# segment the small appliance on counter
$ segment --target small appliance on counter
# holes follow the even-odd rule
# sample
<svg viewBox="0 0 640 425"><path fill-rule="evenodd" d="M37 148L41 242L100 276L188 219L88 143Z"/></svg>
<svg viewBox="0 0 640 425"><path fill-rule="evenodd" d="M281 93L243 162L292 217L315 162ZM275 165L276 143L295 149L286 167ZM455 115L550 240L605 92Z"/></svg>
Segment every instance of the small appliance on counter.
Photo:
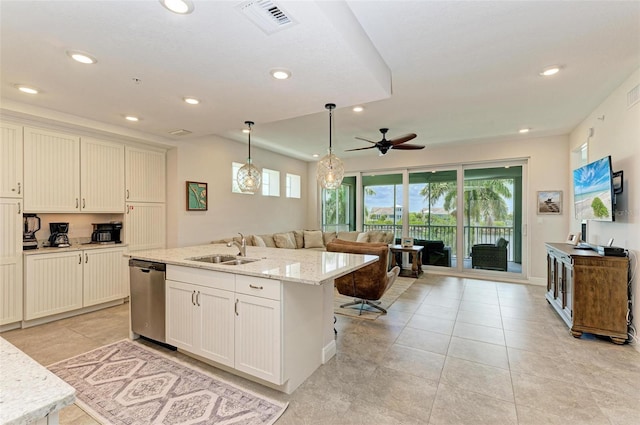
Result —
<svg viewBox="0 0 640 425"><path fill-rule="evenodd" d="M38 248L38 242L34 234L41 228L41 222L39 217L35 214L23 214L23 222L24 226L23 231L23 250L29 250Z"/></svg>
<svg viewBox="0 0 640 425"><path fill-rule="evenodd" d="M122 228L122 222L117 221L113 221L108 223L93 223L93 231L91 237L91 243L121 243L120 237L120 233Z"/></svg>
<svg viewBox="0 0 640 425"><path fill-rule="evenodd" d="M49 247L69 247L70 245L68 236L69 226L69 222L59 222L53 223L53 222L49 224L51 234L49 238Z"/></svg>

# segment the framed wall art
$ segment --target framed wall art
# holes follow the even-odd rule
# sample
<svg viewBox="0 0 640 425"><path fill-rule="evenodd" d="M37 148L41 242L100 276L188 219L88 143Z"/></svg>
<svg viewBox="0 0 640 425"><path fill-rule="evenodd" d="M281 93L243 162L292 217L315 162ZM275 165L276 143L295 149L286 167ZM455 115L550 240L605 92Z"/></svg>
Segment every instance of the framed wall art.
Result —
<svg viewBox="0 0 640 425"><path fill-rule="evenodd" d="M537 191L537 214L545 214L562 215L562 191Z"/></svg>
<svg viewBox="0 0 640 425"><path fill-rule="evenodd" d="M186 195L187 203L186 207L187 211L207 211L208 206L207 183L196 182L186 181Z"/></svg>

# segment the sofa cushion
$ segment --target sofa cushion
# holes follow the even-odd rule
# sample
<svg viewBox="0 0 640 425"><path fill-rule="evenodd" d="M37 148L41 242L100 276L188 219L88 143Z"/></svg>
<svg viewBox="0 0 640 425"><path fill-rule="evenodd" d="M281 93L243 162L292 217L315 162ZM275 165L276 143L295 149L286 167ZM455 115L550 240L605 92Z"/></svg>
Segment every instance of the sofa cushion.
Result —
<svg viewBox="0 0 640 425"><path fill-rule="evenodd" d="M281 248L292 249L296 249L295 238L293 232L288 232L286 233L277 233L273 235L273 239L275 243L276 247Z"/></svg>
<svg viewBox="0 0 640 425"><path fill-rule="evenodd" d="M255 235L253 237L253 245L259 247L266 247L266 245L264 241L261 236Z"/></svg>
<svg viewBox="0 0 640 425"><path fill-rule="evenodd" d="M266 247L272 248L276 248L276 245L272 234L266 234L264 235L259 235L263 240L265 244Z"/></svg>
<svg viewBox="0 0 640 425"><path fill-rule="evenodd" d="M349 241L353 241L355 242L360 232L354 231L342 231L337 233L337 239L339 239Z"/></svg>
<svg viewBox="0 0 640 425"><path fill-rule="evenodd" d="M323 232L323 240L324 246L325 246L337 237L337 233L334 231L332 232Z"/></svg>
<svg viewBox="0 0 640 425"><path fill-rule="evenodd" d="M368 232L363 232L358 234L355 241L358 242L369 242L369 236Z"/></svg>
<svg viewBox="0 0 640 425"><path fill-rule="evenodd" d="M293 232L296 245L296 248L300 249L304 248L304 231L302 230L294 230Z"/></svg>
<svg viewBox="0 0 640 425"><path fill-rule="evenodd" d="M370 231L366 233L368 233L369 237L368 242L375 243L384 243L389 244L394 241L395 236L393 232L379 231Z"/></svg>
<svg viewBox="0 0 640 425"><path fill-rule="evenodd" d="M309 231L305 230L303 233L304 241L304 248L324 248L323 238L323 234L321 230L313 231Z"/></svg>

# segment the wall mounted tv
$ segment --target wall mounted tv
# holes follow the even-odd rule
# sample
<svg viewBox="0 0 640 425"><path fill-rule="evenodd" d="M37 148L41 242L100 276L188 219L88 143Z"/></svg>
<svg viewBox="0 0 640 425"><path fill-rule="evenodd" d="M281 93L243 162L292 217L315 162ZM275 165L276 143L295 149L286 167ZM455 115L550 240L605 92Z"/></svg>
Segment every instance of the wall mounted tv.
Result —
<svg viewBox="0 0 640 425"><path fill-rule="evenodd" d="M596 161L590 163L573 171L574 197L574 205L577 219L587 220L610 221L614 221L615 216L614 209L615 200L613 190L612 178L611 157L607 156Z"/></svg>

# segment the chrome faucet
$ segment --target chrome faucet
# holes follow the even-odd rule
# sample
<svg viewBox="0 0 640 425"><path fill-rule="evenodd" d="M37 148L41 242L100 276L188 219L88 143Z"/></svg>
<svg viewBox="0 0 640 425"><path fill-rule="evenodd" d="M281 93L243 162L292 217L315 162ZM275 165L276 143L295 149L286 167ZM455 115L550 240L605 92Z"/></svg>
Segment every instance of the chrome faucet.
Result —
<svg viewBox="0 0 640 425"><path fill-rule="evenodd" d="M227 246L230 247L234 245L239 248L239 256L246 257L246 240L243 234L239 233L241 237L241 242L238 242L234 240L230 242L227 243Z"/></svg>

